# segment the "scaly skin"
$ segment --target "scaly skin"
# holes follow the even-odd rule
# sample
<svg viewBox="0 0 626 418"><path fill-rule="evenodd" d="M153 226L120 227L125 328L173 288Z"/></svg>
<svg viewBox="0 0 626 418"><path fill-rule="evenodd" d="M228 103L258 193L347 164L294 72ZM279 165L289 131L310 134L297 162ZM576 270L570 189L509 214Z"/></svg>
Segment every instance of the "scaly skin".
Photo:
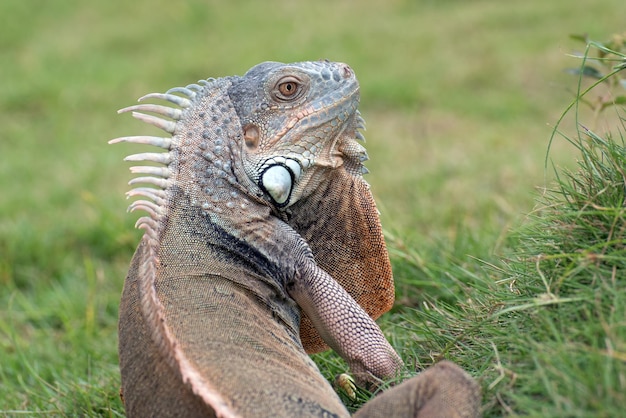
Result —
<svg viewBox="0 0 626 418"><path fill-rule="evenodd" d="M142 196L129 207L149 212L137 224L146 231L133 259L125 285L120 312L120 363L125 404L129 416L298 416L303 417L348 416L347 411L305 352L324 349L311 323L325 342L345 359L360 384L396 376L403 364L370 315L378 316L392 304L393 292L389 264L375 206L367 185L361 178L362 162L367 158L363 147L356 142L363 122L358 113L358 84L351 69L343 63L307 62L294 64L262 63L242 77L228 77L145 97L170 101L182 109L146 104L121 109L172 134L171 138L149 137L123 137L112 141L148 144L165 148L167 152L131 155L127 160L161 163L163 167L141 166L130 171L148 175L132 181L157 187L134 187L128 196ZM151 116L140 112L151 112L169 119ZM373 408L390 418L389 411Z"/></svg>

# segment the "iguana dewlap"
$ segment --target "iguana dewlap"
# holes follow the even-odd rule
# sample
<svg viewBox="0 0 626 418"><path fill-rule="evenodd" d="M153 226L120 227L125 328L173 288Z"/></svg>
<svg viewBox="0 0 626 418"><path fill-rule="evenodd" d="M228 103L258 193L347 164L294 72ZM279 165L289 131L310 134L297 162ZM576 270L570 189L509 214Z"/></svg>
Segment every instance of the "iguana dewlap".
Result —
<svg viewBox="0 0 626 418"><path fill-rule="evenodd" d="M353 72L347 65L323 61L288 64L270 62L257 65L241 77L212 79L143 98L164 100L176 106L142 104L121 110L170 133L167 137L146 136L122 137L110 142L132 142L165 148L165 152L130 155L126 160L157 163L130 168L142 176L129 182L135 186L128 195L141 197L129 206L149 213L136 222L145 232L131 264L120 304L119 349L125 407L129 416L310 417L349 416L344 406L307 354L330 346L346 360L358 382L372 382L396 376L403 364L373 320L391 307L394 292L390 266L376 210L369 188L361 177L366 151L357 141L364 123L358 112L359 86ZM450 392L435 389L429 374L402 384L410 388L400 398L372 403L366 416L393 416L396 401L416 413L428 404L450 417L447 411L465 411L465 416L474 416L478 406L476 383L454 365L443 364L430 375L448 375L441 387L457 388Z"/></svg>

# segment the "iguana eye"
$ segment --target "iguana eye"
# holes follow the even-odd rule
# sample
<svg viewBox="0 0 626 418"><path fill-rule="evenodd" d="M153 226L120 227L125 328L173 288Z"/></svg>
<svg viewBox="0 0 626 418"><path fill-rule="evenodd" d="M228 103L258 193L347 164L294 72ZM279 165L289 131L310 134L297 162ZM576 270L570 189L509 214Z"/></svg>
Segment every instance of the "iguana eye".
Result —
<svg viewBox="0 0 626 418"><path fill-rule="evenodd" d="M279 87L279 91L283 96L287 96L287 97L291 96L296 93L298 85L294 82L284 82L286 83L282 83L277 87Z"/></svg>
<svg viewBox="0 0 626 418"><path fill-rule="evenodd" d="M299 98L302 94L304 90L302 83L294 77L290 76L282 78L278 81L274 90L274 96L277 101L284 102L289 101L293 101Z"/></svg>

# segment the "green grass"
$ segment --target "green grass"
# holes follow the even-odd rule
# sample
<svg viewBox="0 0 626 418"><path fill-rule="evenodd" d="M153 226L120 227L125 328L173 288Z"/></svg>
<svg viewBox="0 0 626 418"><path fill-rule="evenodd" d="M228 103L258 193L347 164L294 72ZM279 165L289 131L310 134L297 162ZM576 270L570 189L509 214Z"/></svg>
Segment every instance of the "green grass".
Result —
<svg viewBox="0 0 626 418"><path fill-rule="evenodd" d="M0 415L122 416L116 348L117 306L126 269L140 233L133 229L134 217L126 214L123 194L130 176L121 160L127 151L105 145L109 138L141 132L140 125L114 112L144 94L212 76L238 75L262 60L290 61L323 58L348 62L362 83L362 112L368 122L369 176L387 233L398 290L398 304L380 323L409 365L421 368L444 356L458 362L480 380L484 390L484 415L575 416L618 416L626 403L624 295L623 213L619 204L619 174L621 125L597 119L593 110L571 111L559 127L569 141L556 137L549 156L562 180L554 184L554 171L543 164L553 126L577 91L577 78L562 71L581 62L566 55L584 47L567 38L569 33L586 33L599 40L623 29L623 0L530 1L514 6L505 2L316 1L306 5L285 1L100 2L7 0L0 3L0 14L6 18L0 30L0 180ZM334 356L316 357L328 377L344 368ZM607 169L588 188L589 161ZM592 128L591 136L577 136L577 120ZM613 132L614 142L603 144L607 131Z"/></svg>

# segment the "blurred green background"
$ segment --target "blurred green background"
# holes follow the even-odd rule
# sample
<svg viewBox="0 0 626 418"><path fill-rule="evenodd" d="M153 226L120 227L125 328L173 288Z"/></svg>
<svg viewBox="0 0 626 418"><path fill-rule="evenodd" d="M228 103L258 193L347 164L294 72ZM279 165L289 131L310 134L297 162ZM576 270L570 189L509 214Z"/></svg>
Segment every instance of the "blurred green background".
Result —
<svg viewBox="0 0 626 418"><path fill-rule="evenodd" d="M266 60L289 62L324 58L348 63L356 72L362 87L361 111L369 125L366 133L371 184L392 246L406 245L420 254L436 253L438 249L471 240L476 257L497 253L503 234L533 208L536 186L543 186L552 173L543 164L552 125L573 97L577 80L563 71L580 63L567 55L583 47L567 38L571 33L587 33L598 40L625 29L626 3L622 0L530 1L312 1L154 1L2 0L0 8L0 216L0 414L7 411L46 411L54 413L119 415L116 327L117 305L127 265L141 234L132 227L137 216L125 214L128 171L121 159L134 150L129 146L107 146L109 138L144 133L146 128L127 116L114 113L147 92L160 92L204 78L243 74L249 67ZM557 140L550 156L557 165L573 163L573 151Z"/></svg>

